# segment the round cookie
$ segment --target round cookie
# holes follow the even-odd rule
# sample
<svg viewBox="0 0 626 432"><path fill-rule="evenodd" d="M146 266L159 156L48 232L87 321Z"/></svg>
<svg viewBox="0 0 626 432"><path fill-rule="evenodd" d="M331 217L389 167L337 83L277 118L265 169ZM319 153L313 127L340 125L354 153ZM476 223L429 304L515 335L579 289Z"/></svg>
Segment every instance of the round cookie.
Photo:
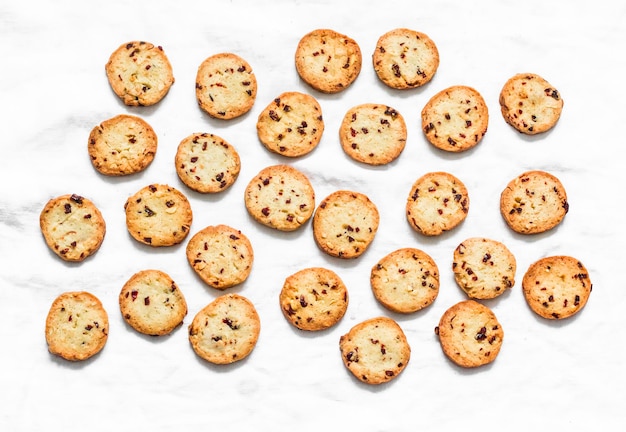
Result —
<svg viewBox="0 0 626 432"><path fill-rule="evenodd" d="M504 339L504 332L496 316L490 308L474 300L465 300L454 305L445 311L440 320L439 324L435 329L435 333L438 337L444 354L457 365L466 368L479 367L493 362L499 354Z"/></svg>
<svg viewBox="0 0 626 432"><path fill-rule="evenodd" d="M186 246L186 257L192 268L205 283L214 288L221 290L240 284L247 279L251 271L254 258L253 248L248 238L240 231L226 225L217 225L215 226L208 226L193 235Z"/></svg>
<svg viewBox="0 0 626 432"><path fill-rule="evenodd" d="M307 331L318 331L327 329L333 326L343 318L348 306L348 294L346 286L338 275L329 269L318 267L314 267L301 270L287 277L284 283L279 296L280 307L286 319L297 328Z"/></svg>
<svg viewBox="0 0 626 432"><path fill-rule="evenodd" d="M40 228L46 243L50 250L65 261L79 262L94 254L100 248L106 233L106 223L100 211L92 201L77 194L66 194L49 200L40 213Z"/></svg>
<svg viewBox="0 0 626 432"><path fill-rule="evenodd" d="M151 126L144 120L136 116L122 114L106 120L91 130L88 140L88 154L95 169L102 174L110 176L122 176L136 173L142 171L150 165L156 154L158 142L157 135Z"/></svg>
<svg viewBox="0 0 626 432"><path fill-rule="evenodd" d="M349 87L356 79L360 73L362 65L362 54L359 46L356 41L345 35L330 29L316 29L303 36L298 43L295 54L295 64L297 72L303 81L318 91L325 93L338 93Z"/></svg>
<svg viewBox="0 0 626 432"><path fill-rule="evenodd" d="M160 184L151 184L144 187L128 198L124 206L126 217L127 228L132 237L139 242L154 247L170 246L178 244L187 237L193 218L191 206L186 196L176 189L168 185Z"/></svg>
<svg viewBox="0 0 626 432"><path fill-rule="evenodd" d="M313 232L315 241L321 250L329 255L340 258L347 259L357 258L363 254L372 242L378 229L380 219L378 210L374 203L365 194L347 190L338 190L327 196L318 206L313 217Z"/></svg>
<svg viewBox="0 0 626 432"><path fill-rule="evenodd" d="M500 201L500 212L509 227L514 231L521 234L533 234L545 232L559 225L569 210L569 205L565 189L559 179L550 173L539 170L531 170L521 174L509 182L501 194Z"/></svg>
<svg viewBox="0 0 626 432"><path fill-rule="evenodd" d="M189 188L200 193L215 193L223 191L232 186L238 177L241 167L241 161L236 148L217 135L206 133L195 133L186 137L179 143L175 157L175 169L180 180Z"/></svg>
<svg viewBox="0 0 626 432"><path fill-rule="evenodd" d="M509 249L502 243L491 239L480 237L471 237L462 242L454 249L452 268L455 280L458 286L472 299L492 299L499 296L515 285L516 259Z"/></svg>
<svg viewBox="0 0 626 432"><path fill-rule="evenodd" d="M438 268L434 260L423 251L413 248L403 248L394 251L380 259L377 264L372 267L370 275L370 280L372 291L376 299L388 309L394 312L406 314L418 311L432 304L438 295L440 285Z"/></svg>
<svg viewBox="0 0 626 432"><path fill-rule="evenodd" d="M464 221L469 211L469 199L468 192L465 186L458 178L447 172L430 172L417 179L413 185L406 204L406 215L410 225L415 231L427 236L436 236L454 228Z"/></svg>
<svg viewBox="0 0 626 432"><path fill-rule="evenodd" d="M196 77L196 98L201 109L214 118L227 120L239 117L248 112L253 106L256 98L258 85L255 74L246 60L233 53L220 53L206 58L199 66Z"/></svg>
<svg viewBox="0 0 626 432"><path fill-rule="evenodd" d="M297 169L288 165L274 165L262 169L248 184L245 190L244 201L247 211L257 222L280 231L293 231L304 225L311 217L315 209L315 195L314 190L307 176Z"/></svg>
<svg viewBox="0 0 626 432"><path fill-rule="evenodd" d="M164 98L175 81L171 65L161 46L156 46L151 43L142 41L132 41L121 45L111 55L105 67L106 76L114 93L128 106L152 106Z"/></svg>
<svg viewBox="0 0 626 432"><path fill-rule="evenodd" d="M592 284L587 269L580 261L570 256L550 256L541 259L530 265L523 278L522 283L523 294L529 306L535 313L544 318L555 320L568 318L577 313L586 305L592 290Z"/></svg>
<svg viewBox="0 0 626 432"><path fill-rule="evenodd" d="M420 87L431 81L439 66L440 59L437 47L433 40L426 34L408 28L397 28L382 35L378 40L372 56L373 66L378 78L389 87L395 89L410 89Z"/></svg>
<svg viewBox="0 0 626 432"><path fill-rule="evenodd" d="M398 377L401 372L406 368L411 356L411 349L407 339L401 327L391 318L381 316L363 321L357 324L346 333L340 337L339 346L343 362L347 369L360 381L367 384L377 385L388 382Z"/></svg>
<svg viewBox="0 0 626 432"><path fill-rule="evenodd" d="M188 337L193 350L200 357L209 362L216 364L230 364L242 360L251 354L257 343L261 327L260 318L252 302L243 296L234 293L220 296L207 305L197 313L188 328Z"/></svg>
<svg viewBox="0 0 626 432"><path fill-rule="evenodd" d="M82 361L90 358L101 351L104 347L108 339L109 327L108 315L99 299L89 292L82 291L78 292L65 292L59 295L53 302L47 316L45 326L45 336L49 352L70 361Z"/></svg>
<svg viewBox="0 0 626 432"><path fill-rule="evenodd" d="M539 75L532 73L519 73L507 80L500 93L499 100L502 115L507 123L520 132L529 135L539 134L547 131L554 127L560 118L564 104L559 92L547 81Z"/></svg>
<svg viewBox="0 0 626 432"><path fill-rule="evenodd" d="M425 136L430 143L439 149L450 152L462 152L474 147L481 141L487 131L489 119L488 108L483 98L479 92L471 87L458 85L444 89L433 96L424 107L421 113L422 129Z"/></svg>
<svg viewBox="0 0 626 432"><path fill-rule="evenodd" d="M341 145L345 153L356 161L371 165L383 165L391 162L400 156L405 146L407 138L407 129L404 119L398 111L386 105L368 103L352 107L346 113L340 126L339 135Z"/></svg>
<svg viewBox="0 0 626 432"><path fill-rule="evenodd" d="M320 141L324 130L324 122L321 107L317 100L312 95L296 92L286 92L281 94L276 98L259 114L256 126L259 140L269 151L291 158L306 155L316 148Z"/></svg>
<svg viewBox="0 0 626 432"><path fill-rule="evenodd" d="M149 269L137 272L124 284L118 297L119 305L123 319L135 330L146 335L159 336L170 334L175 328L182 324L183 320L187 313L187 304L183 294L169 275L159 270Z"/></svg>

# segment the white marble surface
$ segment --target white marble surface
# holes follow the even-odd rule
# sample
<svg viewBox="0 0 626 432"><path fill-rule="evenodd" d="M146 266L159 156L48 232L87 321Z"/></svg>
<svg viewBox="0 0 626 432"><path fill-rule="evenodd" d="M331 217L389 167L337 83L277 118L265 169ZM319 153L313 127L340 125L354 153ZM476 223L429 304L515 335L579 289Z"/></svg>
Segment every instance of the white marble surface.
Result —
<svg viewBox="0 0 626 432"><path fill-rule="evenodd" d="M626 5L613 1L392 1L180 1L74 1L52 2L28 0L0 3L1 108L0 149L0 353L0 429L4 431L63 430L317 430L324 428L376 431L443 430L493 430L514 425L535 430L617 430L625 424L623 355L626 295L621 269L624 239L622 204L623 158L624 42L626 38ZM128 196L151 182L169 183L185 191L194 209L193 233L210 224L227 223L246 232L256 250L252 276L241 286L231 289L254 301L263 323L260 338L250 358L230 366L215 367L199 359L190 348L185 330L196 312L221 293L202 285L185 260L184 246L156 250L139 246L126 232L123 204ZM367 193L381 211L381 225L372 247L358 260L342 261L326 256L315 247L310 224L294 234L281 234L257 225L246 213L243 202L244 185L263 167L281 162L291 163L310 175L318 201L337 188L349 188ZM455 284L450 267L453 248L465 238L477 235L502 240L517 257L516 286L502 298L489 302L504 327L506 342L493 365L475 370L459 369L444 358L433 331L444 309L465 298ZM337 340L355 323L377 315L389 315L402 325L413 351L406 370L390 384L370 387L357 382L342 365ZM43 324L53 298L67 290L89 290L101 299L111 318L109 342L99 355L84 363L68 363L47 353ZM441 294L428 309L405 317L390 313L376 303L369 285L369 269L379 258L398 247L421 247L435 259L441 271ZM490 111L489 131L479 146L468 153L452 155L433 150L420 133L420 110L432 94L453 84L472 85L484 95ZM586 308L575 317L558 323L534 317L521 296L521 279L526 268L536 259L553 254L574 255L588 267L594 288ZM333 328L318 334L304 334L289 326L278 307L278 294L286 275L313 264L335 269L349 288L350 302L345 318ZM188 300L189 312L182 327L166 338L142 337L124 324L116 299L122 285L136 271L150 267L159 268L174 277ZM571 207L561 227L531 238L512 234L498 213L499 195L508 180L527 169L548 169L563 180ZM151 108L127 108L110 91L103 69L110 53L121 43L140 38L163 46L173 65L176 82L163 102ZM321 103L326 127L320 146L308 156L289 161L268 153L256 139L256 115L279 93L291 90L313 93ZM38 215L48 198L66 193L80 193L98 204L107 222L107 235L98 254L80 264L66 264L48 251L38 227ZM88 131L100 122L122 112L146 118L159 135L159 148L153 164L142 173L128 178L105 178L94 171L86 154ZM346 109L364 102L386 103L401 112L409 126L407 147L398 160L383 168L367 168L344 156L336 132ZM343 93L331 96L313 92L298 79L292 57L303 33L325 26L352 36L364 52L363 70L354 85ZM232 51L249 60L260 84L256 104L248 115L229 122L210 120L195 102L194 83L197 66L210 54ZM439 47L442 62L434 79L422 89L402 92L388 89L377 81L370 60L378 35L397 27L409 27L429 34ZM438 238L425 238L411 231L404 217L404 204L412 182L425 171L451 171L468 186L471 203L468 217L461 227ZM193 131L219 134L238 149L243 171L234 186L220 195L204 196L186 190L174 173L173 158L178 142ZM505 124L499 112L498 93L507 77L522 71L538 72L560 90L566 106L555 130L533 138L523 137Z"/></svg>

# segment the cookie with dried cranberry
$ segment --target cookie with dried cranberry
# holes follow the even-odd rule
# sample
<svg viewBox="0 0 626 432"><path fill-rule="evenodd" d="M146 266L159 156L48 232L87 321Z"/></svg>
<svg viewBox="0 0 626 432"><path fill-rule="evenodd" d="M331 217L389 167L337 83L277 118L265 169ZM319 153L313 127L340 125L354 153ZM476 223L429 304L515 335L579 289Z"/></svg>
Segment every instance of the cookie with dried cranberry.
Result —
<svg viewBox="0 0 626 432"><path fill-rule="evenodd" d="M400 156L405 147L407 138L407 129L404 119L400 113L394 109L383 104L368 103L355 106L349 109L344 116L339 131L340 143L345 153L356 161L371 165L383 165L391 162Z"/></svg>
<svg viewBox="0 0 626 432"><path fill-rule="evenodd" d="M244 201L247 211L257 222L280 231L294 231L304 225L311 217L315 209L315 195L313 187L307 176L301 171L291 166L282 164L267 167L263 169L254 177L250 181L245 190Z"/></svg>
<svg viewBox="0 0 626 432"><path fill-rule="evenodd" d="M325 93L338 93L349 87L359 75L362 67L362 54L358 43L352 38L331 29L316 29L304 35L298 43L295 54L295 64L297 72L303 81L318 91Z"/></svg>
<svg viewBox="0 0 626 432"><path fill-rule="evenodd" d="M119 306L123 319L133 328L140 333L152 336L160 336L169 334L177 327L182 324L183 320L187 313L187 305L184 295L177 285L167 273L154 269L149 269L136 272L123 286L118 297Z"/></svg>
<svg viewBox="0 0 626 432"><path fill-rule="evenodd" d="M411 358L411 348L403 330L397 322L390 318L381 316L365 320L355 325L345 334L340 337L339 344L342 360L346 368L360 381L367 384L376 385L382 384L396 379L406 367Z"/></svg>
<svg viewBox="0 0 626 432"><path fill-rule="evenodd" d="M508 226L514 231L521 234L535 234L544 232L552 229L561 223L569 210L569 204L566 191L560 180L553 174L540 170L532 170L523 173L512 179L501 193L500 202L500 212Z"/></svg>
<svg viewBox="0 0 626 432"><path fill-rule="evenodd" d="M267 105L258 117L256 126L258 138L268 151L287 157L294 158L308 154L316 148L320 141L325 127L320 104L313 96L298 92L284 92Z"/></svg>
<svg viewBox="0 0 626 432"><path fill-rule="evenodd" d="M179 144L175 157L175 169L180 180L189 188L200 193L216 193L224 191L234 184L238 177L241 167L240 157L235 147L219 136L208 133L194 133L184 138Z"/></svg>
<svg viewBox="0 0 626 432"><path fill-rule="evenodd" d="M472 87L457 85L445 89L432 96L421 111L422 130L428 141L434 146L442 150L450 152L463 152L476 146L483 138L487 131L489 120L488 108L481 94Z"/></svg>
<svg viewBox="0 0 626 432"><path fill-rule="evenodd" d="M467 217L470 202L467 188L461 180L448 172L431 172L422 176L415 181L408 196L406 206L406 217L411 227L416 231L427 236L437 236L458 226Z"/></svg>
<svg viewBox="0 0 626 432"><path fill-rule="evenodd" d="M522 280L522 288L525 299L531 309L538 315L547 319L558 320L570 317L581 311L587 303L592 290L592 284L587 268L577 259L570 256L549 256L538 260L529 266Z"/></svg>
<svg viewBox="0 0 626 432"><path fill-rule="evenodd" d="M256 77L250 64L243 58L233 53L219 53L205 59L198 68L196 76L196 99L201 109L212 117L227 120L239 117L250 111L254 104L256 99L258 85Z"/></svg>
<svg viewBox="0 0 626 432"><path fill-rule="evenodd" d="M432 39L424 33L405 28L397 28L380 36L372 56L373 66L378 78L387 86L394 89L411 89L423 86L431 81L438 69L440 60L438 48Z"/></svg>
<svg viewBox="0 0 626 432"><path fill-rule="evenodd" d="M521 73L513 76L507 80L500 92L499 99L502 115L505 121L519 132L529 135L533 135L545 132L553 128L560 118L564 106L564 102L558 90L542 77L534 73Z"/></svg>
<svg viewBox="0 0 626 432"><path fill-rule="evenodd" d="M124 207L126 218L126 223L128 231L133 238L139 242L154 247L172 246L180 243L188 236L193 219L193 215L190 203L185 195L174 187L164 184L151 184L142 188L126 200Z"/></svg>
<svg viewBox="0 0 626 432"><path fill-rule="evenodd" d="M45 336L49 352L70 361L82 361L91 358L103 349L108 339L109 329L109 322L108 315L101 302L95 295L85 291L65 292L59 295L53 302L46 317L45 330Z"/></svg>
<svg viewBox="0 0 626 432"><path fill-rule="evenodd" d="M103 242L106 232L106 223L98 207L90 200L77 194L66 194L49 200L40 213L40 228L46 243L50 250L65 261L80 262L97 252Z"/></svg>
<svg viewBox="0 0 626 432"><path fill-rule="evenodd" d="M453 305L444 312L435 331L444 354L453 362L459 366L466 368L473 368L483 366L495 361L501 349L504 337L503 329L494 312L488 307L474 300L466 300Z"/></svg>
<svg viewBox="0 0 626 432"><path fill-rule="evenodd" d="M368 248L374 239L379 226L380 218L376 205L363 193L347 190L338 190L327 196L318 206L313 217L313 233L315 241L321 250L331 256L346 259L352 259L361 256Z"/></svg>
<svg viewBox="0 0 626 432"><path fill-rule="evenodd" d="M128 106L151 106L162 100L167 94L175 81L171 64L162 47L143 41L133 41L120 45L111 55L105 66L105 71L110 85L115 94Z"/></svg>
<svg viewBox="0 0 626 432"><path fill-rule="evenodd" d="M482 237L474 237L463 240L454 250L452 268L456 284L472 299L492 299L501 295L515 285L516 259L512 252L502 243L495 240Z"/></svg>

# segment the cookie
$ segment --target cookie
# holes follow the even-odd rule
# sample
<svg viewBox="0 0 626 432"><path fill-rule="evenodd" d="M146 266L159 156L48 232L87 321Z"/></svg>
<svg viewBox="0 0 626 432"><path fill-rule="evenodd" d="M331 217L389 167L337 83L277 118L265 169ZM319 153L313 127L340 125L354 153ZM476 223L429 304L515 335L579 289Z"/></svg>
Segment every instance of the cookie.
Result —
<svg viewBox="0 0 626 432"><path fill-rule="evenodd" d="M206 133L193 133L185 138L179 143L175 157L175 169L180 180L189 188L200 193L215 193L224 191L234 184L238 177L241 167L241 161L236 148L217 135Z"/></svg>
<svg viewBox="0 0 626 432"><path fill-rule="evenodd" d="M149 269L137 272L125 283L120 292L118 298L120 310L123 318L130 326L140 333L153 336L160 336L169 334L177 327L182 324L183 320L187 313L187 304L183 293L169 275L159 270Z"/></svg>
<svg viewBox="0 0 626 432"><path fill-rule="evenodd" d="M427 236L437 236L456 227L467 217L470 202L467 189L463 183L452 174L445 172L430 172L417 179L412 187L406 203L406 215L410 225L415 231Z"/></svg>
<svg viewBox="0 0 626 432"><path fill-rule="evenodd" d="M331 256L346 259L356 258L362 255L373 241L378 229L380 219L377 207L366 195L358 192L346 190L338 190L327 196L318 206L313 217L313 232L316 243L322 251Z"/></svg>
<svg viewBox="0 0 626 432"><path fill-rule="evenodd" d="M110 85L115 94L128 106L151 106L162 100L166 95L175 81L171 64L162 47L143 41L132 41L121 45L111 55L105 66L105 71Z"/></svg>
<svg viewBox="0 0 626 432"><path fill-rule="evenodd" d="M570 256L550 256L541 259L530 265L522 280L522 288L525 299L531 309L538 315L544 318L554 320L564 319L575 315L586 305L592 290L592 284L588 271L580 261Z"/></svg>
<svg viewBox="0 0 626 432"><path fill-rule="evenodd" d="M336 273L329 269L318 267L311 267L299 271L289 276L285 280L279 296L280 307L286 320L299 329L306 331L318 331L328 329L340 321L344 316L348 306L348 292L344 283Z"/></svg>
<svg viewBox="0 0 626 432"><path fill-rule="evenodd" d="M389 163L398 158L404 149L407 138L407 128L403 117L397 110L385 105L368 103L352 107L346 112L339 129L340 144L347 155L356 161L371 165L383 165Z"/></svg>
<svg viewBox="0 0 626 432"><path fill-rule="evenodd" d="M133 174L144 170L151 164L157 151L158 139L154 129L144 120L136 116L123 114L106 120L91 130L88 140L88 152L91 162L96 170L102 174L110 176L121 176Z"/></svg>
<svg viewBox="0 0 626 432"><path fill-rule="evenodd" d="M261 327L260 318L253 303L248 299L235 293L220 296L207 305L197 313L188 328L188 337L193 350L198 356L207 361L216 364L230 364L242 360L250 355L257 343Z"/></svg>
<svg viewBox="0 0 626 432"><path fill-rule="evenodd" d="M488 108L483 98L479 92L471 87L457 85L445 89L432 96L421 112L422 130L428 141L434 146L442 150L450 152L463 152L476 146L482 139L487 131L489 120Z"/></svg>
<svg viewBox="0 0 626 432"><path fill-rule="evenodd" d="M390 88L403 90L420 87L431 81L439 66L440 59L437 47L433 40L426 34L408 28L397 28L386 33L379 37L372 58L374 70L381 81Z"/></svg>
<svg viewBox="0 0 626 432"><path fill-rule="evenodd" d="M531 170L521 174L509 182L501 194L500 201L500 212L509 227L514 231L521 234L533 234L545 232L560 224L569 210L569 205L565 188L557 177L547 172L539 170Z"/></svg>
<svg viewBox="0 0 626 432"><path fill-rule="evenodd" d="M256 127L259 140L268 150L286 157L294 158L308 154L317 147L324 131L324 122L320 104L313 96L298 92L286 92L281 94L276 98L259 114Z"/></svg>
<svg viewBox="0 0 626 432"><path fill-rule="evenodd" d="M295 64L297 72L302 80L313 88L324 93L338 93L349 87L359 75L362 67L362 54L359 46L355 40L345 35L330 29L316 29L303 36L298 43L295 54Z"/></svg>
<svg viewBox="0 0 626 432"><path fill-rule="evenodd" d="M499 100L502 115L505 121L519 132L530 135L546 132L555 126L559 119L563 110L564 102L559 92L547 81L539 75L532 73L521 73L515 75L506 81L500 93Z"/></svg>
<svg viewBox="0 0 626 432"><path fill-rule="evenodd" d="M187 244L186 251L186 256L190 265L200 278L211 287L221 290L237 285L245 281L251 272L254 259L254 253L251 242L242 232L227 225L218 225L214 226L208 226L194 234Z"/></svg>
<svg viewBox="0 0 626 432"><path fill-rule="evenodd" d="M371 269L370 280L372 291L378 302L391 311L406 314L415 312L431 305L438 296L440 283L438 267L433 258L423 251L415 248L402 248L389 253L377 262Z"/></svg>
<svg viewBox="0 0 626 432"><path fill-rule="evenodd" d="M77 194L67 194L50 199L40 213L40 228L46 243L50 250L65 261L79 262L94 254L100 248L106 233L106 223L100 211L92 201Z"/></svg>
<svg viewBox="0 0 626 432"><path fill-rule="evenodd" d="M193 217L191 206L185 195L175 188L164 184L151 184L144 187L128 198L124 206L126 217L126 225L131 236L139 242L154 247L172 246L180 243L187 237L192 223Z"/></svg>
<svg viewBox="0 0 626 432"><path fill-rule="evenodd" d="M435 333L438 337L443 352L450 360L459 366L466 368L479 367L493 362L497 358L503 342L504 334L502 327L493 311L485 305L470 299L458 303L447 309L442 316L438 325L435 329Z"/></svg>
<svg viewBox="0 0 626 432"><path fill-rule="evenodd" d="M347 369L360 381L367 384L376 385L388 382L398 377L406 367L410 359L411 349L407 339L401 327L391 318L381 316L363 321L355 325L345 334L340 337L339 344L342 360Z"/></svg>
<svg viewBox="0 0 626 432"><path fill-rule="evenodd" d="M196 98L201 109L212 117L227 120L239 117L251 110L256 99L258 83L252 68L246 60L233 53L219 53L205 59L198 68L196 78Z"/></svg>
<svg viewBox="0 0 626 432"><path fill-rule="evenodd" d="M294 231L304 225L311 217L315 209L315 195L313 187L308 178L304 173L289 165L274 165L262 169L248 184L245 190L244 201L247 211L257 222L280 231Z"/></svg>
<svg viewBox="0 0 626 432"><path fill-rule="evenodd" d="M91 358L103 349L108 339L109 327L108 315L99 299L89 292L81 291L79 292L65 292L59 295L53 302L47 316L45 326L45 336L49 352L70 361L82 361Z"/></svg>
<svg viewBox="0 0 626 432"><path fill-rule="evenodd" d="M515 283L516 265L515 255L501 242L483 237L471 237L462 242L454 249L452 268L455 280L458 286L472 299L492 299L501 295L507 290L513 287Z"/></svg>

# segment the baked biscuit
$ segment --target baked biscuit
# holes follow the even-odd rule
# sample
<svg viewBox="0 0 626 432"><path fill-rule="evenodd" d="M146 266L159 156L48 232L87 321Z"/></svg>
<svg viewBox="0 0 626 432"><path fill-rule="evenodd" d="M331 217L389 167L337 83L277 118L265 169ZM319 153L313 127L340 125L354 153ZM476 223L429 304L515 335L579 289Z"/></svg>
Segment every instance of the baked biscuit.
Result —
<svg viewBox="0 0 626 432"><path fill-rule="evenodd" d="M59 295L53 302L47 316L45 326L45 335L49 352L70 361L82 361L92 357L103 349L108 339L109 327L108 315L99 299L89 292L79 291L81 292L65 292Z"/></svg>
<svg viewBox="0 0 626 432"><path fill-rule="evenodd" d="M413 185L406 204L406 215L411 227L416 231L427 236L436 236L454 228L464 221L468 213L470 200L467 189L461 181L450 173L442 172L430 172L419 178Z"/></svg>
<svg viewBox="0 0 626 432"><path fill-rule="evenodd" d="M378 229L380 219L378 210L374 203L365 194L347 190L338 190L327 196L318 206L313 217L313 232L315 241L322 251L332 256L347 259L357 258L363 254L372 242Z"/></svg>
<svg viewBox="0 0 626 432"><path fill-rule="evenodd" d="M77 194L67 194L49 200L40 213L40 228L46 243L50 250L65 261L79 262L94 254L100 248L106 233L106 223L100 211L92 201Z"/></svg>
<svg viewBox="0 0 626 432"><path fill-rule="evenodd" d="M438 295L440 283L438 267L433 259L428 254L421 250L413 248L401 248L390 253L379 260L377 264L372 267L370 275L371 288L376 299L388 309L394 312L408 314L422 309L432 304Z"/></svg>
<svg viewBox="0 0 626 432"><path fill-rule="evenodd" d="M106 120L91 130L88 140L88 154L95 169L102 174L110 176L122 176L136 173L142 171L150 165L154 158L157 150L158 138L152 127L144 120L136 116L122 114Z"/></svg>
<svg viewBox="0 0 626 432"><path fill-rule="evenodd" d="M189 188L200 193L215 193L223 191L232 186L238 177L241 167L241 161L236 148L217 135L206 133L195 133L186 137L179 143L175 157L175 169L180 180Z"/></svg>
<svg viewBox="0 0 626 432"><path fill-rule="evenodd" d="M391 318L381 316L360 322L350 329L347 333L340 337L339 346L343 362L347 369L360 381L367 384L378 385L395 379L406 367L410 359L411 349L407 339L401 327Z"/></svg>
<svg viewBox="0 0 626 432"><path fill-rule="evenodd" d="M121 45L111 55L105 67L106 76L114 93L128 106L149 106L155 104L164 98L175 81L171 64L164 52L163 48L144 41L132 41Z"/></svg>
<svg viewBox="0 0 626 432"><path fill-rule="evenodd" d="M499 354L503 342L504 334L503 329L496 316L490 308L474 300L465 300L454 305L445 311L440 320L439 324L435 329L435 333L438 337L444 354L457 365L466 368L472 368L482 366L493 362Z"/></svg>
<svg viewBox="0 0 626 432"><path fill-rule="evenodd" d="M509 182L501 194L500 201L500 211L504 219L510 228L519 234L533 234L545 232L559 225L569 210L569 205L565 189L557 177L547 172L539 170L531 170L521 174Z"/></svg>
<svg viewBox="0 0 626 432"><path fill-rule="evenodd" d="M291 158L302 156L309 153L316 148L320 141L324 130L324 122L321 107L317 100L312 95L296 92L286 92L281 94L270 103L259 115L257 122L257 135L262 144L270 151Z"/></svg>
<svg viewBox="0 0 626 432"><path fill-rule="evenodd" d="M580 261L570 256L550 256L541 259L530 265L523 278L522 283L523 294L529 306L535 313L544 318L555 320L568 318L577 313L586 305L592 290L592 284L587 269Z"/></svg>
<svg viewBox="0 0 626 432"><path fill-rule="evenodd" d="M295 54L295 64L297 72L304 82L320 92L327 93L338 93L349 87L356 79L360 73L362 65L362 54L359 46L354 39L330 29L316 29L303 36L297 46Z"/></svg>
<svg viewBox="0 0 626 432"><path fill-rule="evenodd" d="M314 190L307 176L297 169L288 165L274 165L262 169L248 184L245 190L244 201L247 211L257 222L280 231L293 231L304 225L311 217L315 209L315 195Z"/></svg>
<svg viewBox="0 0 626 432"><path fill-rule="evenodd" d="M230 364L242 360L251 354L257 343L261 327L260 318L253 303L248 299L235 293L220 296L214 300L197 313L188 328L188 337L193 350L200 357L209 362L216 364Z"/></svg>
<svg viewBox="0 0 626 432"><path fill-rule="evenodd" d="M226 120L239 117L248 112L253 107L257 93L257 82L256 77L251 67L246 60L233 53L220 53L209 57L202 62L198 69L196 77L196 97L200 108L212 117Z"/></svg>
<svg viewBox="0 0 626 432"><path fill-rule="evenodd" d="M422 86L429 82L434 76L438 68L440 60L437 47L433 40L426 34L408 28L397 28L382 35L378 40L372 56L373 66L378 78L389 87L396 89L410 89Z"/></svg>
<svg viewBox="0 0 626 432"><path fill-rule="evenodd" d="M500 93L499 100L501 111L505 121L521 133L532 135L545 132L554 127L560 118L564 104L560 94L552 85L539 75L531 73L521 73L513 76L505 83Z"/></svg>
<svg viewBox="0 0 626 432"><path fill-rule="evenodd" d="M120 292L118 298L121 313L124 320L137 331L146 335L159 336L170 334L175 328L182 324L183 320L187 313L187 304L185 298L177 285L169 275L159 270L149 269L137 272L125 283Z"/></svg>
<svg viewBox="0 0 626 432"><path fill-rule="evenodd" d="M346 113L340 126L339 135L341 145L345 153L353 159L360 162L371 165L383 165L391 162L399 157L405 146L407 138L407 129L404 119L398 111L386 105L368 103L352 107Z"/></svg>
<svg viewBox="0 0 626 432"><path fill-rule="evenodd" d="M348 306L348 293L345 284L335 272L325 268L313 267L301 270L287 277L284 283L279 296L280 306L284 316L290 323L301 330L310 331L324 330L333 326L343 318Z"/></svg>
<svg viewBox="0 0 626 432"><path fill-rule="evenodd" d="M431 144L442 150L450 152L462 152L474 147L481 141L487 131L489 119L488 108L483 98L479 92L471 87L458 85L447 88L434 95L427 103L421 112L422 128L424 135Z"/></svg>
<svg viewBox="0 0 626 432"><path fill-rule="evenodd" d="M126 225L131 236L140 243L155 247L170 246L178 244L186 238L189 232L193 218L191 206L185 195L173 187L163 184L151 184L144 187L128 198L124 206L126 217Z"/></svg>
<svg viewBox="0 0 626 432"><path fill-rule="evenodd" d="M221 290L237 285L245 281L251 272L254 256L253 248L248 238L240 231L226 225L217 225L215 226L208 226L193 235L186 246L186 257L192 268L205 283L214 288Z"/></svg>
<svg viewBox="0 0 626 432"><path fill-rule="evenodd" d="M499 296L515 285L516 259L509 249L502 243L491 239L480 237L471 237L462 242L454 249L452 269L456 283L471 299L492 299Z"/></svg>

